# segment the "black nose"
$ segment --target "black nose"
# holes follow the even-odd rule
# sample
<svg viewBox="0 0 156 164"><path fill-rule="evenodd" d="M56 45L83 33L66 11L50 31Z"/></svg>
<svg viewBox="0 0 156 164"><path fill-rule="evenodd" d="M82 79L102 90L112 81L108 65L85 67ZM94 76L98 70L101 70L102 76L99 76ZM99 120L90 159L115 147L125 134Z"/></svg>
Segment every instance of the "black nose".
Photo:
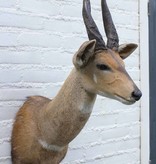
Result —
<svg viewBox="0 0 156 164"><path fill-rule="evenodd" d="M134 90L136 91L132 92L132 96L136 101L140 100L141 96L142 96L142 92L139 90Z"/></svg>

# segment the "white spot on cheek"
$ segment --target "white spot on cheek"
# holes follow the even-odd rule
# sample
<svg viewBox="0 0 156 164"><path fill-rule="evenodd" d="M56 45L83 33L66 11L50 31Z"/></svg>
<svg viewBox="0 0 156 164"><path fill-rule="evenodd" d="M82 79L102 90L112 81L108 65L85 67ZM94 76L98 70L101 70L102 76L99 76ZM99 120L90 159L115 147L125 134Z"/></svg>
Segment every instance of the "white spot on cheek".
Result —
<svg viewBox="0 0 156 164"><path fill-rule="evenodd" d="M97 83L97 78L95 74L94 73L93 78L94 82Z"/></svg>

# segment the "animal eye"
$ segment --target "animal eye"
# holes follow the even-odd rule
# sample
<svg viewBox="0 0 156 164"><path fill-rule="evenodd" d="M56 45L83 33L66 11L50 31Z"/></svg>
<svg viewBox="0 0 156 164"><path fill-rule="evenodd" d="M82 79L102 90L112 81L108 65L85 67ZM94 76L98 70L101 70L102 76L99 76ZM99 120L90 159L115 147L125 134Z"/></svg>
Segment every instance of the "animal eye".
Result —
<svg viewBox="0 0 156 164"><path fill-rule="evenodd" d="M97 64L96 66L98 69L107 71L111 70L110 67L104 64Z"/></svg>

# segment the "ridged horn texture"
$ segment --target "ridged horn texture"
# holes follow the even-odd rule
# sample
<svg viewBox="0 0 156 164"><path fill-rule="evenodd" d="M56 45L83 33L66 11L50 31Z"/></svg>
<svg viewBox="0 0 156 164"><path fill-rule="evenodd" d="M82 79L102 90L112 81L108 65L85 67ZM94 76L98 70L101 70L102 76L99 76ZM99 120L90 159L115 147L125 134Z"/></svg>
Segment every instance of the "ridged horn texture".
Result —
<svg viewBox="0 0 156 164"><path fill-rule="evenodd" d="M107 47L111 49L118 50L119 44L119 40L117 32L111 16L111 14L108 7L106 0L101 0L102 12L104 26L106 34L108 40L107 41Z"/></svg>
<svg viewBox="0 0 156 164"><path fill-rule="evenodd" d="M96 39L97 43L96 44L96 50L103 50L109 48L114 50L118 50L119 44L119 40L117 32L111 16L111 14L109 10L108 6L106 2L106 0L101 0L102 12L104 27L106 33L107 39L107 46L106 46L101 34L100 33L97 26L92 17L91 13L91 9L90 0L83 0L83 8L82 15L83 13L83 18L86 28L89 39L89 40Z"/></svg>
<svg viewBox="0 0 156 164"><path fill-rule="evenodd" d="M99 31L97 26L96 25L96 24L93 19L91 15L91 9L90 0L83 0L83 8L82 12L83 18L86 28L89 39L90 40L96 39L96 45L95 50L102 50L107 49L104 41Z"/></svg>

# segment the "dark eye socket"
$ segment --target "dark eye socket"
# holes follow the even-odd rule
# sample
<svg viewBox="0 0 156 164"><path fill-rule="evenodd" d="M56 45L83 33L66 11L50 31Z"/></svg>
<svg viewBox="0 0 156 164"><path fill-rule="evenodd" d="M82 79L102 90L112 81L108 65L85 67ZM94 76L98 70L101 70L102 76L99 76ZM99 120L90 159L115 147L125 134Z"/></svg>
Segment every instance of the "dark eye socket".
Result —
<svg viewBox="0 0 156 164"><path fill-rule="evenodd" d="M107 71L111 70L110 67L104 64L97 64L96 66L98 69Z"/></svg>

